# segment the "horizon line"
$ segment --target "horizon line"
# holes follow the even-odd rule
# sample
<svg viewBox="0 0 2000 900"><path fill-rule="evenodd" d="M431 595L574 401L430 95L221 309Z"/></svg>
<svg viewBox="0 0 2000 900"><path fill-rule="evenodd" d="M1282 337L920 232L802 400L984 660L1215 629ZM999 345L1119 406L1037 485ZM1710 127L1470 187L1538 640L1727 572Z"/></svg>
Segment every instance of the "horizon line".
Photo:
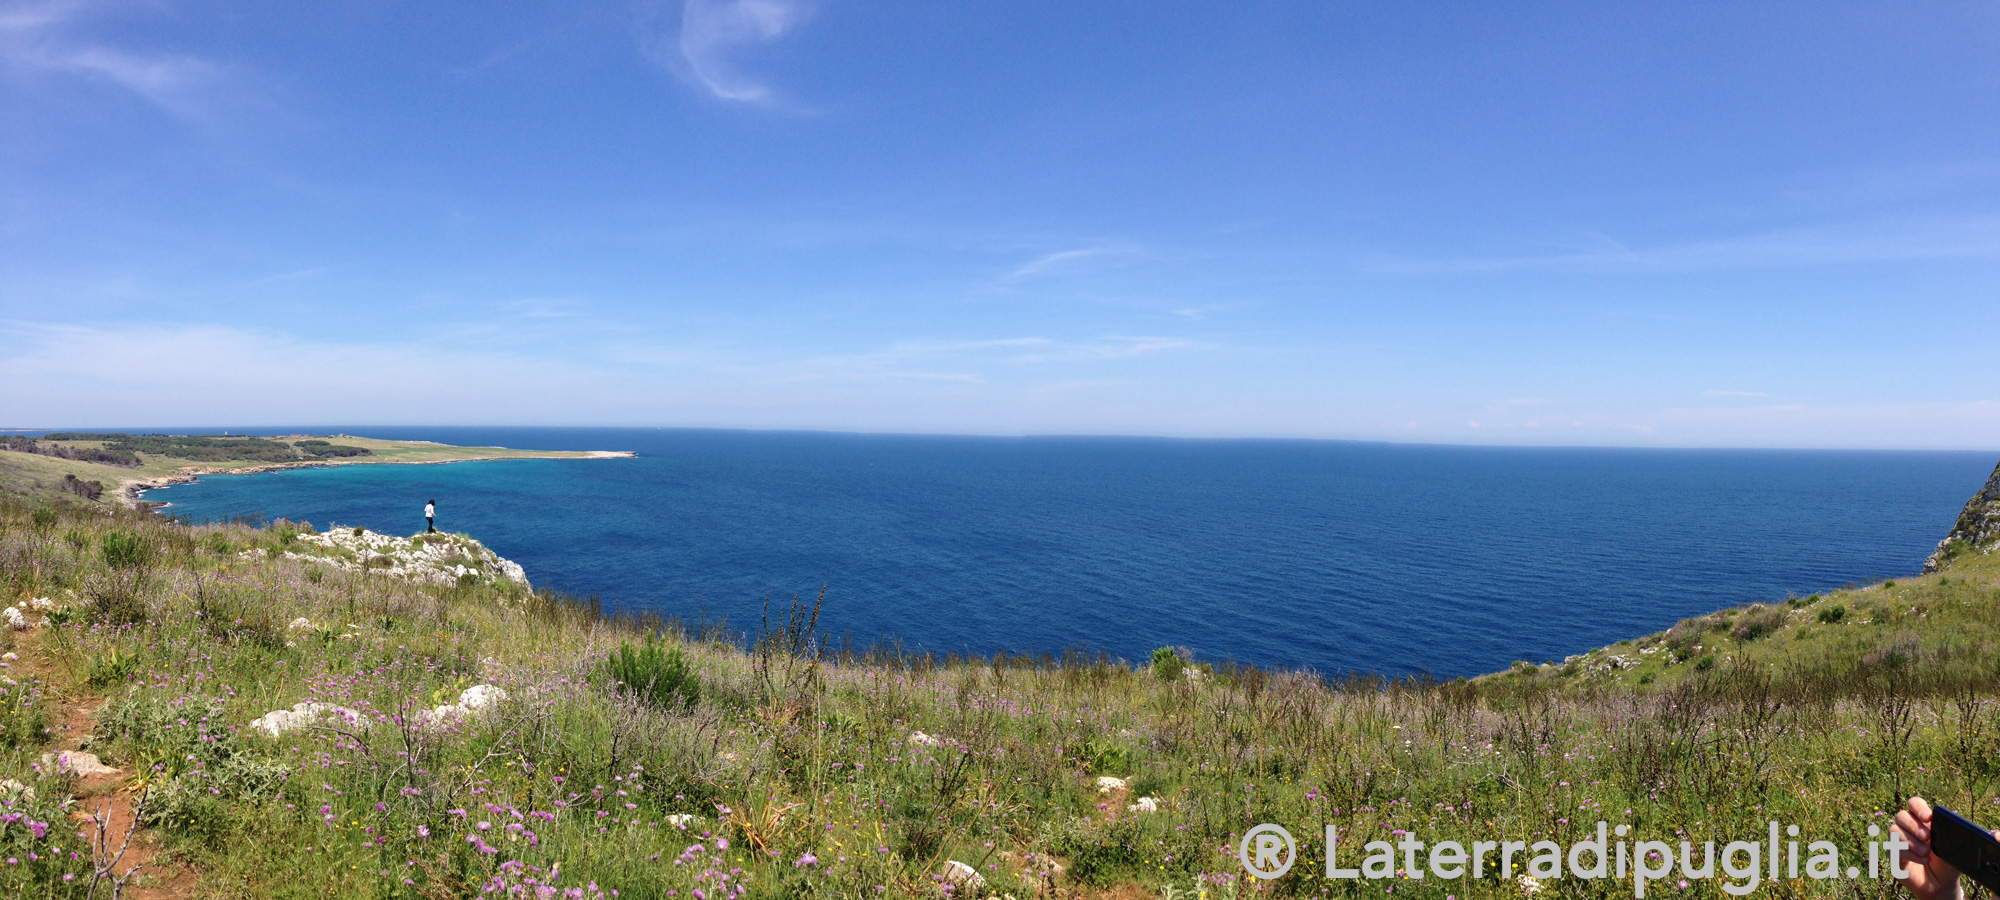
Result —
<svg viewBox="0 0 2000 900"><path fill-rule="evenodd" d="M735 426L668 425L486 424L402 424L376 423L371 425L315 426L340 429L339 434L367 438L355 428L576 429L737 432L751 434L791 434L1027 440L1036 439L1114 439L1201 442L1280 442L1368 444L1391 446L1482 449L1746 451L1802 452L1957 453L2000 454L2000 448L1872 446L1812 446L1745 444L1730 445L1577 443L1559 444L1393 440L1384 438L1283 435L1185 435L1107 432L937 432L820 428L762 428ZM269 431L269 435L317 433L313 427L239 424L207 426L182 425L26 427L0 425L0 433L23 434L73 432L195 434L198 429L215 429L206 433ZM233 436L268 436L247 433Z"/></svg>

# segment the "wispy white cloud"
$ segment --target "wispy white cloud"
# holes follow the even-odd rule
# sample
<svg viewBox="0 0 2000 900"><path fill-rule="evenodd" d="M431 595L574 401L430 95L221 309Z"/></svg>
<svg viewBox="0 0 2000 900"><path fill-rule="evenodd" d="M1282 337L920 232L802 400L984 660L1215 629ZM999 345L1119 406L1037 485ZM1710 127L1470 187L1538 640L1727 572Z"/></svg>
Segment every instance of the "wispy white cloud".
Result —
<svg viewBox="0 0 2000 900"><path fill-rule="evenodd" d="M1077 348L1086 355L1106 359L1119 359L1167 351L1195 349L1200 346L1199 342L1190 339L1150 336L1108 336L1102 340L1081 345Z"/></svg>
<svg viewBox="0 0 2000 900"><path fill-rule="evenodd" d="M502 310L524 318L535 319L557 319L578 317L580 304L574 301L539 298L528 298L501 303Z"/></svg>
<svg viewBox="0 0 2000 900"><path fill-rule="evenodd" d="M81 8L82 4L71 0L52 2L15 4L0 8L0 34L9 34L35 30L59 23L72 16Z"/></svg>
<svg viewBox="0 0 2000 900"><path fill-rule="evenodd" d="M1100 338L1079 340L1056 340L1037 336L972 340L908 340L895 342L874 350L758 364L765 380L814 380L867 382L894 379L982 384L993 382L1017 382L1041 372L1068 372L1079 366L1108 363L1158 353L1201 348L1197 341L1169 337L1108 335Z"/></svg>
<svg viewBox="0 0 2000 900"><path fill-rule="evenodd" d="M683 0L677 27L649 29L654 32L645 36L648 55L698 86L717 99L758 106L775 106L781 100L776 90L759 77L745 70L737 60L745 50L774 43L798 29L812 14L811 0ZM647 19L662 19L661 10L648 10Z"/></svg>
<svg viewBox="0 0 2000 900"><path fill-rule="evenodd" d="M204 59L180 55L145 55L107 47L86 47L61 52L46 59L50 66L97 77L125 88L170 111L182 114L197 114L203 111L200 102L201 95L215 88L223 76L221 67Z"/></svg>
<svg viewBox="0 0 2000 900"><path fill-rule="evenodd" d="M1924 201L1944 197L1959 197L1988 188L2000 179L2000 160L1967 159L1955 161L1836 169L1807 173L1799 177L1782 196L1792 204L1805 209L1846 209L1876 207L1891 208L1914 201Z"/></svg>
<svg viewBox="0 0 2000 900"><path fill-rule="evenodd" d="M127 91L182 119L212 121L224 110L243 105L251 96L237 68L190 54L140 50L115 46L79 33L96 5L79 2L57 2L0 8L0 67L19 77L71 76L109 84Z"/></svg>
<svg viewBox="0 0 2000 900"><path fill-rule="evenodd" d="M1047 276L1085 271L1093 265L1100 267L1140 253L1137 247L1122 245L1106 245L1069 249L1046 253L1019 265L1002 277L1002 282L1012 282Z"/></svg>
<svg viewBox="0 0 2000 900"><path fill-rule="evenodd" d="M890 377L921 380L955 382L970 384L982 383L984 379L977 375L966 373L912 372L892 372L886 373Z"/></svg>
<svg viewBox="0 0 2000 900"><path fill-rule="evenodd" d="M1395 274L1474 274L1570 272L1682 272L1795 268L1958 258L1989 258L2000 256L2000 216L1974 216L1926 220L1880 220L1775 230L1702 241L1635 246L1595 235L1582 248L1540 254L1432 259L1384 259L1366 267L1373 271Z"/></svg>
<svg viewBox="0 0 2000 900"><path fill-rule="evenodd" d="M241 287L260 287L309 280L336 271L336 266L317 266L277 273L248 280L242 283Z"/></svg>
<svg viewBox="0 0 2000 900"><path fill-rule="evenodd" d="M303 339L286 333L216 325L163 324L105 328L0 321L0 365L36 373L32 377L0 379L0 419L35 424L142 424L174 422L256 422L416 420L473 421L521 416L562 417L565 406L604 414L614 408L611 402L592 404L588 398L617 396L615 376L586 364L437 343L352 343ZM283 360L278 370L252 360ZM400 398L392 408L381 403L387 395Z"/></svg>
<svg viewBox="0 0 2000 900"><path fill-rule="evenodd" d="M1006 276L1006 280L1017 280L1043 274L1066 263L1104 254L1103 249L1075 249L1050 253L1039 257L1017 267Z"/></svg>
<svg viewBox="0 0 2000 900"><path fill-rule="evenodd" d="M1096 403L1102 392L1127 390L1140 383L1101 368L1011 365L1021 349L1054 349L1081 354L1149 346L1143 338L1066 342L1035 337L913 342L869 354L815 358L714 351L656 343L654 358L636 363L605 353L502 346L441 336L336 339L237 325L150 323L95 327L0 319L0 369L22 375L0 380L0 427L75 427L198 424L289 425L318 422L461 424L624 424L998 433L1146 431L1141 425L1110 416Z"/></svg>

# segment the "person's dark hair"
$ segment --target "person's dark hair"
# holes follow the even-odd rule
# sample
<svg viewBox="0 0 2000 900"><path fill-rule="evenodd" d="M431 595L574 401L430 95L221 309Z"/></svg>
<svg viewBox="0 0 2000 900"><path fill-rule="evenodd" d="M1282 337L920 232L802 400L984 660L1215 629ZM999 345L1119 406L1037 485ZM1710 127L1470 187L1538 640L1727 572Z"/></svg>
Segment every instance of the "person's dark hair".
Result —
<svg viewBox="0 0 2000 900"><path fill-rule="evenodd" d="M428 500L427 503L430 504L434 505L435 504L435 500L433 498L432 500Z"/></svg>

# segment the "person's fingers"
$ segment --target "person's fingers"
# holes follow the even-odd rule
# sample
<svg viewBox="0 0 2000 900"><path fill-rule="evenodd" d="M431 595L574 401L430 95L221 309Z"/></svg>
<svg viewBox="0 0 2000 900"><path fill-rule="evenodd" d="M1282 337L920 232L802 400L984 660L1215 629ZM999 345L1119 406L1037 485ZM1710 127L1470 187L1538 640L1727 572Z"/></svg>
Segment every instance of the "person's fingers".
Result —
<svg viewBox="0 0 2000 900"><path fill-rule="evenodd" d="M1919 796L1912 796L1907 801L1908 809L1920 823L1928 827L1933 816L1932 809L1929 803L1923 798Z"/></svg>
<svg viewBox="0 0 2000 900"><path fill-rule="evenodd" d="M1944 864L1941 858L1935 856L1927 845L1912 843L1909 847L1902 851L1901 857L1906 865L1936 868Z"/></svg>
<svg viewBox="0 0 2000 900"><path fill-rule="evenodd" d="M1930 834L1927 826L1918 823L1909 811L1903 811L1896 814L1893 828L1898 831L1907 842L1911 843L1913 847L1921 847L1928 848Z"/></svg>

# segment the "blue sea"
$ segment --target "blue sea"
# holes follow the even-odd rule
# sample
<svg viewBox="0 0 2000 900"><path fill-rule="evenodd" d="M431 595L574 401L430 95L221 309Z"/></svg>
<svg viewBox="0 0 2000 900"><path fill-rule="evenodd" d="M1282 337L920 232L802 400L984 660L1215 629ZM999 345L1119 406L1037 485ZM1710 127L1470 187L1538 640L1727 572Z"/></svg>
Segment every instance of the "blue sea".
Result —
<svg viewBox="0 0 2000 900"><path fill-rule="evenodd" d="M1185 646L1199 658L1342 673L1469 675L1566 656L1724 607L1913 573L1995 465L1993 453L1489 448L1315 441L961 437L693 430L314 426L287 430L528 448L636 450L637 459L479 462L429 466L356 466L208 478L148 494L192 521L259 515L407 534L422 530L424 501L436 498L441 529L467 532L524 566L535 585L601 599L605 607L754 629L764 604L827 591L821 625L834 634L943 653L1100 651L1137 661L1159 646Z"/></svg>

